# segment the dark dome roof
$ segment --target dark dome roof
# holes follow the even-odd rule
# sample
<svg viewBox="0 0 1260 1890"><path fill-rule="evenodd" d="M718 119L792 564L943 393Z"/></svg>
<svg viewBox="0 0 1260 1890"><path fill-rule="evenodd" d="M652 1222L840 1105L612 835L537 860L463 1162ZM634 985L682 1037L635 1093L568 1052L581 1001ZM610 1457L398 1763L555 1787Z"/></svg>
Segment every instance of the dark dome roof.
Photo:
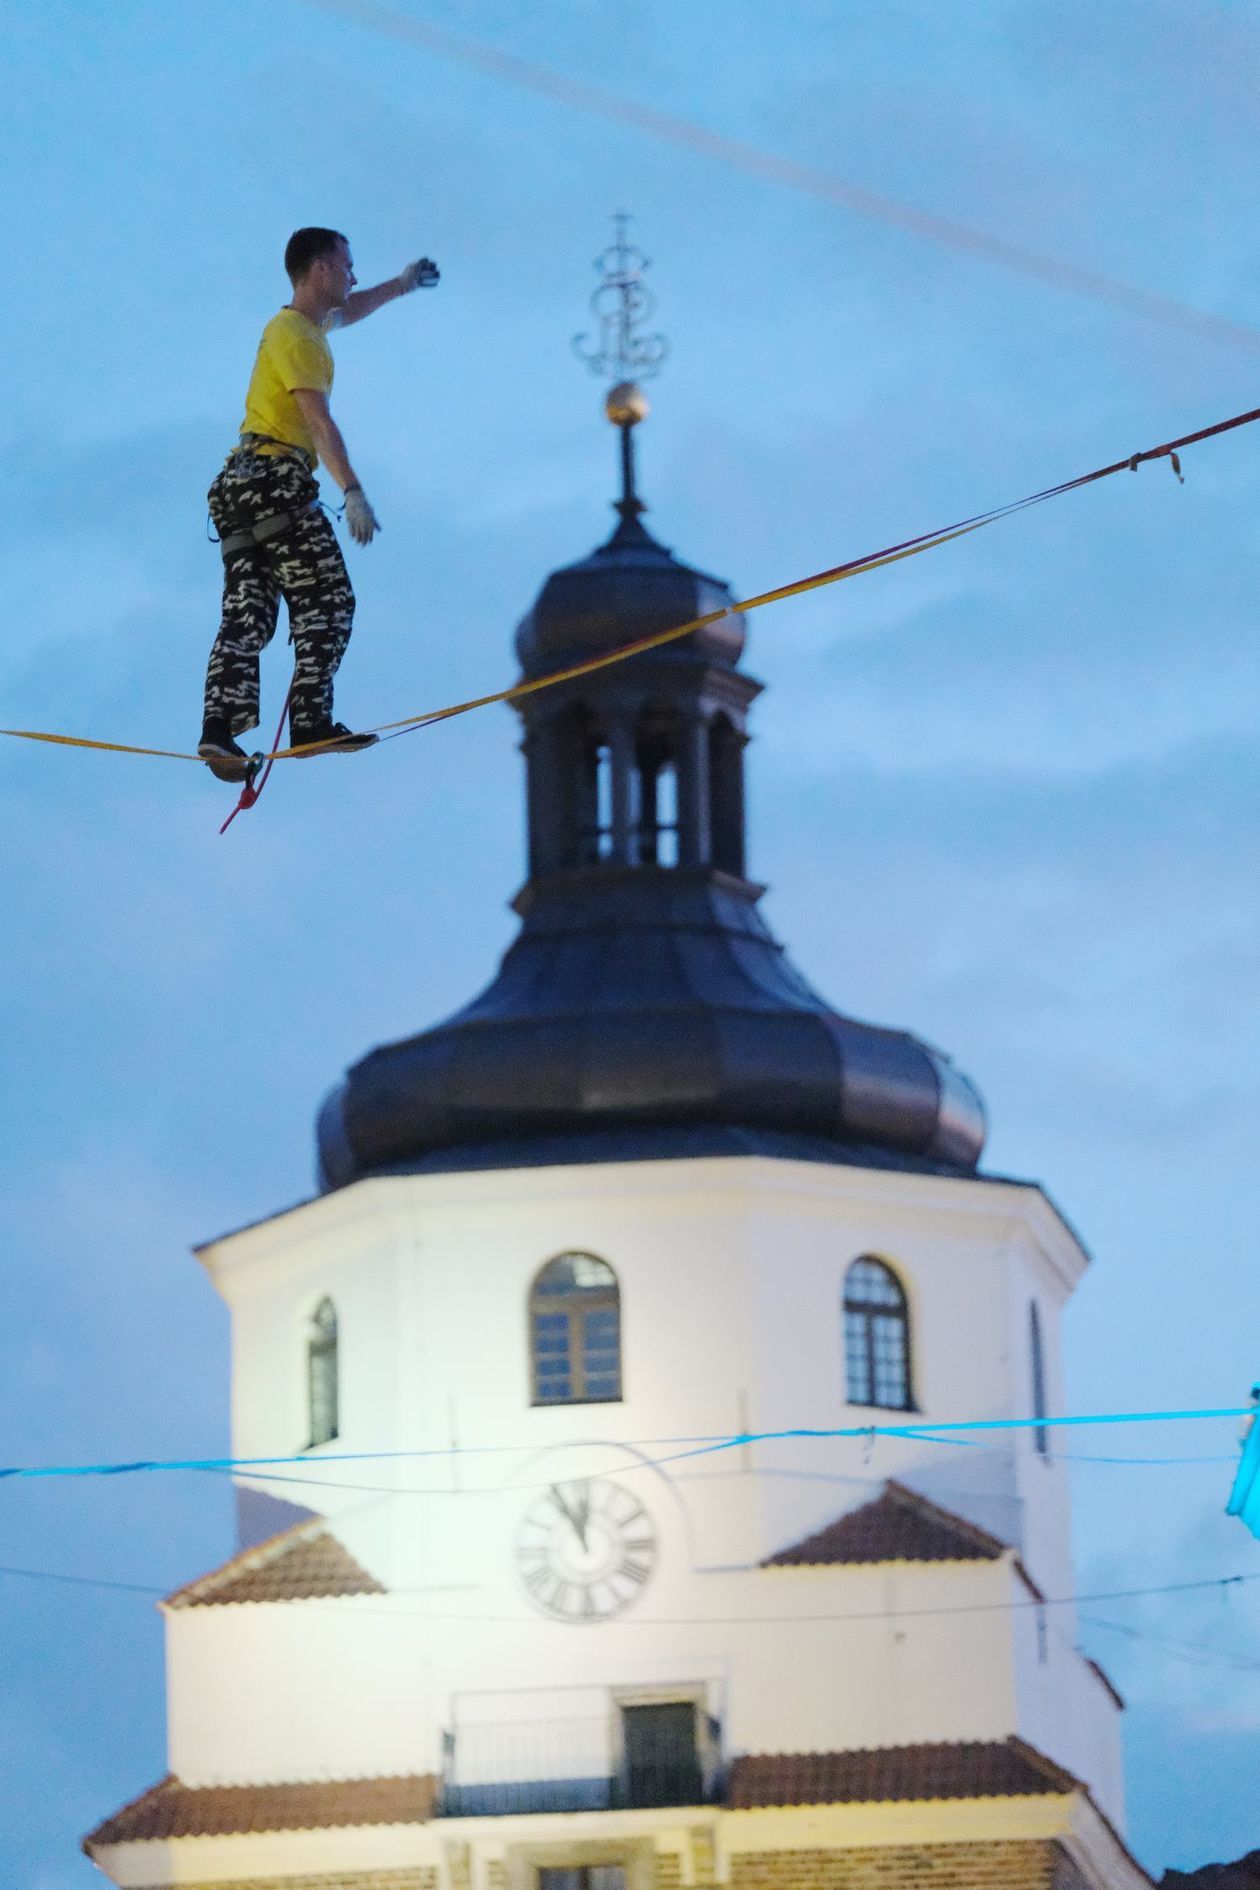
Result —
<svg viewBox="0 0 1260 1890"><path fill-rule="evenodd" d="M943 1055L904 1031L881 1029L834 1012L797 972L758 914L759 888L744 877L744 751L747 707L761 686L738 669L745 629L727 585L678 561L644 529L634 488L632 441L624 431L620 521L610 540L583 560L551 573L516 635L523 677L536 679L716 611L731 614L666 646L517 699L525 740L531 878L517 902L524 924L489 988L445 1023L364 1056L324 1104L318 1125L322 1183L332 1189L373 1174L758 1152L780 1157L971 1173L985 1141L981 1099Z"/></svg>
<svg viewBox="0 0 1260 1890"><path fill-rule="evenodd" d="M837 1014L804 982L755 909L758 889L702 871L639 868L555 879L528 901L524 925L488 990L441 1026L365 1056L326 1101L318 1125L323 1186L335 1188L372 1173L439 1166L438 1154L488 1142L503 1145L494 1165L512 1165L512 1151L540 1138L653 1129L657 1154L696 1152L698 1131L732 1129L770 1134L780 1155L825 1147L836 1160L888 1162L970 1173L984 1144L984 1112L978 1093L942 1054L905 1032L880 1028Z"/></svg>
<svg viewBox="0 0 1260 1890"><path fill-rule="evenodd" d="M647 532L630 506L610 539L584 559L552 573L516 632L516 649L524 677L533 678L733 605L733 596L727 584L681 563ZM743 617L737 614L651 653L653 659L676 660L680 654L735 666L743 650L745 638Z"/></svg>

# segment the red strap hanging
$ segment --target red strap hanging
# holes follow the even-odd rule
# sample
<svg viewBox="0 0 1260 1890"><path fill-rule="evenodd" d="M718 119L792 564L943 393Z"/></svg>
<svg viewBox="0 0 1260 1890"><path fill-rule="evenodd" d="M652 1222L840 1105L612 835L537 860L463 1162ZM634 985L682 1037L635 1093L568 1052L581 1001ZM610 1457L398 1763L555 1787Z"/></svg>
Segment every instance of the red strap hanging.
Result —
<svg viewBox="0 0 1260 1890"><path fill-rule="evenodd" d="M220 836L225 833L239 813L253 807L260 797L274 765L276 751L281 748L291 703L294 683L291 679L271 751L267 756L257 755L250 758L245 779L238 802L220 828Z"/></svg>

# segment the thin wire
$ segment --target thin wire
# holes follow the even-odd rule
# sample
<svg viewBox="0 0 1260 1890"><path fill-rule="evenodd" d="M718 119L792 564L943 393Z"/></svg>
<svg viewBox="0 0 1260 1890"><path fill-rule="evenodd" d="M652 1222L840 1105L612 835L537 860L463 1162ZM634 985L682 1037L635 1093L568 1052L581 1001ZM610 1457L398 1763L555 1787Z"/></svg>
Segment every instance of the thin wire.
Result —
<svg viewBox="0 0 1260 1890"><path fill-rule="evenodd" d="M1152 1643L1200 1665L1222 1665L1237 1671L1249 1671L1260 1670L1260 1658L1226 1649L1218 1649L1202 1643L1186 1642L1145 1629L1097 1617L1080 1616L1081 1625L1114 1632L1134 1641Z"/></svg>
<svg viewBox="0 0 1260 1890"><path fill-rule="evenodd" d="M298 1488L334 1489L353 1493L381 1496L426 1496L463 1498L552 1489L555 1480L485 1484L463 1487L450 1483L426 1486L396 1485L384 1486L251 1470L249 1482L270 1482ZM672 1479L678 1483L710 1482L769 1477L870 1489L881 1488L888 1480L887 1475L877 1476L825 1472L752 1464L738 1469L684 1472ZM657 1467L656 1460L618 1461L615 1472L620 1478ZM969 1491L970 1495L996 1501L1008 1500L1009 1491ZM204 1474L233 1476L234 1472L215 1469Z"/></svg>
<svg viewBox="0 0 1260 1890"><path fill-rule="evenodd" d="M1260 333L1252 326L1221 317L948 218L933 215L815 167L783 157L590 83L569 78L541 65L367 0L305 0L306 5L338 16L370 31L482 72L523 89L822 200L866 218L883 223L952 251L974 256L1009 271L1133 315L1252 353L1260 353Z"/></svg>
<svg viewBox="0 0 1260 1890"><path fill-rule="evenodd" d="M619 1625L658 1627L740 1626L839 1623L852 1623L1023 1611L1028 1609L1073 1607L1079 1603L1110 1602L1177 1593L1223 1588L1260 1580L1260 1571L1152 1587L1057 1597L1029 1597L1011 1601L917 1608L777 1614L704 1615L673 1617L627 1615L619 1618ZM445 1622L472 1622L512 1626L537 1625L537 1615L494 1615L471 1612L437 1614L429 1612L354 1607L354 1614ZM398 1589L389 1592L406 1595L412 1590Z"/></svg>
<svg viewBox="0 0 1260 1890"><path fill-rule="evenodd" d="M1087 1463L1130 1466L1137 1465L1163 1466L1232 1463L1237 1463L1238 1453L1166 1457L1161 1457L1045 1451L1046 1460L1055 1463ZM919 1441L935 1443L944 1447L960 1449L986 1449L984 1442L966 1438L938 1436L928 1431L915 1434ZM1034 1418L1033 1423L1046 1427L1054 1420Z"/></svg>
<svg viewBox="0 0 1260 1890"><path fill-rule="evenodd" d="M1172 1457L1120 1456L1049 1452L1048 1460L1055 1463L1074 1463L1125 1466L1173 1467L1185 1465L1195 1466L1229 1464L1238 1464L1238 1451L1231 1453Z"/></svg>
<svg viewBox="0 0 1260 1890"><path fill-rule="evenodd" d="M940 1442L945 1435L967 1432L989 1434L1071 1427L1213 1420L1255 1416L1255 1405L1246 1406L948 1421L930 1426L873 1424L839 1427L792 1427L761 1432L742 1432L710 1438L668 1440L571 1439L553 1447L581 1449L642 1448L676 1441L689 1447L652 1460L652 1467L757 1444L797 1440L823 1441L892 1438L921 1442ZM534 1453L539 1447L537 1441L526 1443L381 1451L331 1452L312 1460L308 1452L246 1457L148 1459L125 1462L0 1467L0 1479L118 1476L147 1472L266 1469L280 1466L397 1460L446 1459L497 1454Z"/></svg>
<svg viewBox="0 0 1260 1890"><path fill-rule="evenodd" d="M146 1585L103 1578L91 1577L14 1565L0 1564L0 1576L6 1576L45 1581L51 1583L87 1587L154 1596L160 1596L166 1591Z"/></svg>
<svg viewBox="0 0 1260 1890"><path fill-rule="evenodd" d="M382 1485L262 1471L249 1471L249 1481L280 1484L291 1488L328 1489L368 1495L462 1497L551 1488L550 1482L479 1485L461 1488L451 1483L439 1485ZM678 1483L761 1477L870 1488L880 1487L889 1480L887 1476L865 1476L753 1464L737 1470L677 1475L674 1480ZM1215 1456L1167 1457L1080 1456L1050 1452L1047 1460L1052 1463L1086 1463L1120 1467L1162 1467L1237 1464L1237 1452ZM618 1477L659 1467L657 1460L617 1464ZM1008 1491L969 1491L972 1495L1006 1501ZM207 1474L233 1476L233 1471L215 1469ZM961 1440L924 1439L929 1442L961 1444Z"/></svg>
<svg viewBox="0 0 1260 1890"><path fill-rule="evenodd" d="M1008 1601L916 1608L781 1614L703 1615L684 1617L626 1615L619 1624L646 1627L820 1624L825 1623L862 1623L1047 1609L1222 1589L1260 1581L1260 1571L1153 1586L1053 1597L1030 1596ZM454 1613L358 1606L358 1597L346 1596L335 1605L342 1619L374 1617L448 1623L537 1625L537 1615L497 1615L473 1612ZM139 1593L163 1598L169 1591L146 1586L15 1565L0 1565L0 1575ZM406 1596L434 1592L429 1587L390 1589L390 1595ZM328 1608L328 1600L295 1597L305 1609ZM285 1601L252 1605L289 1605ZM739 1572L762 1573L758 1568Z"/></svg>

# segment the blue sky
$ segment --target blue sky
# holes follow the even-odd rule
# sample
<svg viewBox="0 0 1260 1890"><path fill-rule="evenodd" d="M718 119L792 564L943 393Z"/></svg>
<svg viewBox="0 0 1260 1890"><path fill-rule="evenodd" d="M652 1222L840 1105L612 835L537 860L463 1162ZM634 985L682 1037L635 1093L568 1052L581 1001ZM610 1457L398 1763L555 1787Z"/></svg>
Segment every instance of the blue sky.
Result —
<svg viewBox="0 0 1260 1890"><path fill-rule="evenodd" d="M7 219L1 532L9 609L0 654L3 721L183 748L193 743L219 581L202 496L234 433L258 328L286 295L278 259L290 228L314 220L348 230L364 282L431 253L444 282L339 339L336 409L385 532L351 562L360 611L337 702L347 720L374 723L510 681L509 636L545 574L606 534L614 455L595 384L571 357L613 208L633 209L674 351L642 438L641 473L658 535L747 594L1257 404L1256 356L1136 319L512 88L292 0L226 0L217 9L116 0L108 10L48 0L5 21L3 154ZM1259 1371L1255 1255L1260 1127L1260 640L1255 636L1260 430L1188 453L1185 485L1149 466L905 565L754 617L748 666L767 681L752 753L752 871L770 883L766 912L804 970L842 1009L924 1033L978 1080L993 1117L987 1166L1044 1180L1098 1258L1066 1325L1071 1409L1237 1404ZM5 1134L0 1151L1 1432L10 1462L215 1452L226 1444L226 1321L186 1248L309 1192L314 1108L343 1066L370 1045L435 1020L479 988L513 931L505 903L522 876L522 794L511 717L492 710L348 762L277 773L263 807L218 839L224 794L193 767L0 744ZM594 0L406 0L421 16L862 185L1260 329L1260 232L1255 217L1260 8L1221 0L944 0L699 0L685 8ZM0 1578L6 1651L0 1770L15 1782L0 1857L19 1890L70 1890L91 1880L78 1835L163 1770L160 1627L145 1597ZM1088 1640L1127 1696L1132 1843L1148 1866L1186 1866L1260 1845L1245 1786L1260 1761L1260 1632L1247 1588L1099 1607ZM0 1561L167 1588L222 1559L230 1544L223 1488L180 1480L4 1487ZM1229 1463L1074 1469L1080 1587L1148 1586L1260 1569L1260 1547L1222 1515ZM1229 1455L1234 1425L1080 1441L1081 1453ZM277 647L266 670L267 716L277 714L286 665Z"/></svg>

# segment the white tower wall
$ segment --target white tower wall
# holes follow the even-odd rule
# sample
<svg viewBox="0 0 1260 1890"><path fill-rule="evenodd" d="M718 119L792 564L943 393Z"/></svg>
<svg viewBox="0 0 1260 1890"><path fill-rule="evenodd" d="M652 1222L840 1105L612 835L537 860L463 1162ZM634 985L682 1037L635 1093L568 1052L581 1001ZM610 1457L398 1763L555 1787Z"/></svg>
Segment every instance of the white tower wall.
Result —
<svg viewBox="0 0 1260 1890"><path fill-rule="evenodd" d="M619 1689L693 1689L730 1753L1023 1737L1091 1784L1114 1817L1121 1813L1115 1703L1073 1649L1070 1608L1034 1609L1035 1593L1071 1594L1065 1475L1024 1429L942 1443L920 1439L785 1439L692 1456L700 1440L741 1432L1028 1417L1031 1407L1028 1302L1040 1304L1050 1409L1058 1408L1058 1312L1086 1262L1075 1240L1037 1189L1017 1184L749 1158L372 1179L202 1249L202 1257L233 1311L235 1455L288 1455L305 1439L305 1326L323 1296L338 1309L341 1434L289 1474L314 1484L256 1483L329 1514L341 1541L391 1593L343 1601L185 1609L171 1615L171 1761L184 1779L271 1778L440 1769L443 1735L478 1712L494 1720L477 1749L535 1739L529 1726L549 1722L555 1739L599 1744ZM531 1608L514 1555L520 1516L539 1490L561 1478L607 1474L640 1497L656 1528L660 1560L643 1595L625 1614L593 1627L554 1623ZM621 1292L623 1398L615 1403L531 1407L527 1302L538 1268L563 1250L591 1251L615 1268ZM998 1561L768 1570L760 1562L873 1496L891 1475L1010 1544ZM861 1254L878 1255L901 1279L910 1305L914 1413L847 1404L841 1305L846 1268ZM266 1674L266 1710L253 1711L222 1677ZM341 1459L380 1450L414 1453L365 1463Z"/></svg>

